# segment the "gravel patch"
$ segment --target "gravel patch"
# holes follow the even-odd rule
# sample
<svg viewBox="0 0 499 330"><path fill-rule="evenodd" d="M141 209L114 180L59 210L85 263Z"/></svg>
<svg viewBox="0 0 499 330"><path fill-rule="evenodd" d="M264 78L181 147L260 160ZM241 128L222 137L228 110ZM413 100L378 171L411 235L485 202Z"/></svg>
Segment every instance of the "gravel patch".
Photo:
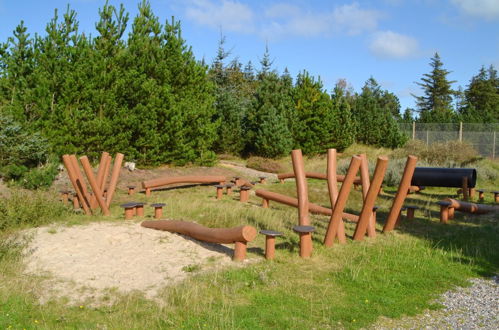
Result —
<svg viewBox="0 0 499 330"><path fill-rule="evenodd" d="M471 286L466 288L460 287L445 293L436 301L444 306L443 310L435 311L428 311L423 314L411 317L406 317L394 320L386 318L382 318L374 325L369 329L499 329L499 277L495 276L491 279L482 279L476 278L470 280Z"/></svg>

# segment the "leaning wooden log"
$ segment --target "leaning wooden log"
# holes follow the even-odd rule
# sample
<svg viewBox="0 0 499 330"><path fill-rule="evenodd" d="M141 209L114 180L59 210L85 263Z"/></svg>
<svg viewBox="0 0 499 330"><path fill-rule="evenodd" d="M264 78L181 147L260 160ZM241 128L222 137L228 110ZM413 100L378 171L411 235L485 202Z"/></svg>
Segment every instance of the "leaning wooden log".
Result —
<svg viewBox="0 0 499 330"><path fill-rule="evenodd" d="M255 195L264 199L275 201L279 203L294 207L298 207L298 199L296 198L273 192L261 189L255 190ZM327 215L332 216L332 209L328 208L309 202L309 212L313 214ZM342 217L352 222L358 222L358 216L350 213L343 212Z"/></svg>
<svg viewBox="0 0 499 330"><path fill-rule="evenodd" d="M307 178L324 180L327 180L327 174L315 172L305 172L306 179ZM292 178L295 178L294 173L282 173L277 175L278 179L281 180ZM346 176L342 175L337 175L337 182L343 182ZM354 181L355 184L360 184L362 183L360 177L356 177Z"/></svg>
<svg viewBox="0 0 499 330"><path fill-rule="evenodd" d="M197 184L210 183L216 183L223 184L226 180L225 176L167 176L169 177L164 177L156 179L144 181L142 182L142 186L146 191L146 195L149 195L152 188L157 188L171 184L184 183L193 183Z"/></svg>
<svg viewBox="0 0 499 330"><path fill-rule="evenodd" d="M488 205L484 204L480 204L467 202L455 200L456 199L446 198L445 201L447 201L451 203L450 207L454 208L456 210L469 213L482 214L484 214L494 212L499 212L499 206Z"/></svg>
<svg viewBox="0 0 499 330"><path fill-rule="evenodd" d="M80 157L80 161L83 167L85 173L90 184L97 201L102 211L105 216L109 216L110 214L109 208L106 203L103 197L103 194L98 184L87 156Z"/></svg>
<svg viewBox="0 0 499 330"><path fill-rule="evenodd" d="M299 220L298 222L300 226L310 226L309 210L309 206L308 191L307 181L305 175L303 159L302 153L300 149L292 150L291 155L294 173L296 178L296 182L298 202L298 210Z"/></svg>
<svg viewBox="0 0 499 330"><path fill-rule="evenodd" d="M220 243L224 244L235 243L235 249L233 259L239 261L244 260L246 253L247 243L254 240L257 234L257 230L253 227L249 225L232 228L209 228L196 223L183 221L169 220L156 220L152 221L145 221L141 223L143 227L183 234L202 241L214 243Z"/></svg>
<svg viewBox="0 0 499 330"><path fill-rule="evenodd" d="M63 155L62 159L68 173L68 176L75 190L77 196L78 204L81 204L85 214L90 215L92 214L88 201L83 193L82 187L84 183L80 182L80 181L73 167L73 165L69 155ZM75 201L74 203L75 206Z"/></svg>
<svg viewBox="0 0 499 330"><path fill-rule="evenodd" d="M327 179L328 189L330 200L330 204L333 208L336 203L338 197L337 174L337 153L336 149L328 149L327 154ZM341 243L346 243L346 238L344 224L345 223L341 222L337 232L337 237Z"/></svg>

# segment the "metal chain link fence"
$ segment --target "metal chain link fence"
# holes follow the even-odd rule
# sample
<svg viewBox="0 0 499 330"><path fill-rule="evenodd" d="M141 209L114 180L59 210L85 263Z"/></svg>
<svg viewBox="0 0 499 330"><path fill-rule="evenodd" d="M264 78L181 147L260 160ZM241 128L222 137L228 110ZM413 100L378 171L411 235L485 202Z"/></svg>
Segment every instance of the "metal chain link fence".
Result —
<svg viewBox="0 0 499 330"><path fill-rule="evenodd" d="M485 124L463 123L417 123L400 123L399 126L402 131L409 136L410 139L415 139L423 141L428 145L439 142L443 142L455 140L471 144L478 152L481 156L494 159L499 156L499 124Z"/></svg>

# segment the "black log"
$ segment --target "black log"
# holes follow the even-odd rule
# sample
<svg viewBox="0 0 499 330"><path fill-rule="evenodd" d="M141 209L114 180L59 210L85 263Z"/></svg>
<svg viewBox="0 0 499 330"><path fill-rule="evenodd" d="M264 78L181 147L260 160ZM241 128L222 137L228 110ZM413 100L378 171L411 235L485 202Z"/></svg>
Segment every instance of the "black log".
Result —
<svg viewBox="0 0 499 330"><path fill-rule="evenodd" d="M462 187L463 183L463 177L467 177L468 182L467 184L468 188L474 188L476 184L476 169L468 168L442 168L420 167L416 167L412 178L411 185L416 186L448 187Z"/></svg>

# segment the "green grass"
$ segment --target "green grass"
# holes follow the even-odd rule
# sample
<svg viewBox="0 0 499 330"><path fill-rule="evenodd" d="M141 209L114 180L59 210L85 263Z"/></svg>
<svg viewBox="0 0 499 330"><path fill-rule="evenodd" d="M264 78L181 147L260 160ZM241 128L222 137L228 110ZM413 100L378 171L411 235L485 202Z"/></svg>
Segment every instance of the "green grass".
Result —
<svg viewBox="0 0 499 330"><path fill-rule="evenodd" d="M83 328L133 329L156 328L256 329L273 328L357 328L369 326L381 316L396 318L406 315L415 315L427 309L440 308L433 301L440 294L456 285L466 285L466 278L492 275L499 270L499 253L497 246L499 231L497 215L478 216L456 213L456 218L447 225L438 222L438 209L434 202L455 193L455 189L429 188L421 193L410 195L407 202L421 207L413 221L403 220L398 230L388 234L380 233L397 187L387 187L376 203L381 207L378 213L378 237L326 248L321 244L329 219L325 216L312 215L311 220L318 230L314 234L314 253L310 260L298 258L299 238L290 228L297 223L297 209L271 202L271 209L260 208L260 198L252 196L249 203L239 203L237 193L216 201L214 188L208 185L189 188L157 191L148 199L141 193L133 197L136 201L167 202L164 212L166 218L196 221L209 227L226 227L249 224L261 229L272 229L284 232L285 236L277 239L276 259L270 263L263 259L264 237L260 235L249 246L248 257L258 261L242 267L234 267L208 272L198 272L198 266L190 265L184 270L194 275L177 285L163 289L159 297L160 303L144 299L139 293L125 295L109 292L118 300L115 305L104 307L91 307L87 305L68 307L63 299L40 305L36 299L36 292L42 289L39 278L19 274L23 271L19 256L20 244L6 238L6 233L1 237L0 252L0 328L32 329ZM111 209L112 216L108 218L97 216L91 218L68 211L52 213L54 220L70 225L86 224L90 221L122 221L122 211L118 204L129 199L125 192L118 192ZM325 181L309 180L310 200L325 206L330 205ZM260 187L294 196L296 187L292 179L283 184L269 184ZM44 210L42 220L22 225L15 221L8 231L10 236L21 228L47 223L51 214ZM347 209L355 213L360 212L361 194L359 190L352 190ZM496 184L495 180L485 180L479 184L487 189L493 189ZM312 167L324 166L324 158L316 157L311 160ZM346 223L347 234L353 234L354 224ZM486 160L483 166L494 169L497 164ZM152 210L146 208L146 218L152 217ZM486 203L492 203L492 196L487 196Z"/></svg>

